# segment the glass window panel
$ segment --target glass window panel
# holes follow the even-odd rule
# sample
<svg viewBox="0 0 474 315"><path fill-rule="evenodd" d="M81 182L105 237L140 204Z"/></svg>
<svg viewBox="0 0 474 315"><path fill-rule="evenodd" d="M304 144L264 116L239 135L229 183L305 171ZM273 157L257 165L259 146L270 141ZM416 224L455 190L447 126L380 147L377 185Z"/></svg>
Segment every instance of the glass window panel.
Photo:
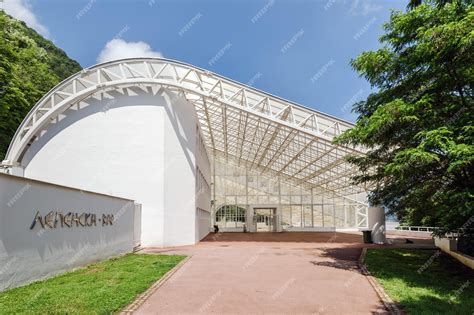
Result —
<svg viewBox="0 0 474 315"><path fill-rule="evenodd" d="M213 204L216 208L224 204L238 204L245 208L247 204L281 204L287 210L284 216L286 221L281 223L297 227L323 227L366 227L366 215L358 212L367 210L347 199L340 197L316 187L312 191L302 187L293 185L283 182L279 182L278 178L267 175L260 175L260 171L246 170L243 165L237 166L236 162L231 160L224 162L215 161L215 175L213 179L215 187L212 192ZM218 219L221 221L225 219L225 225L231 227L241 226L244 222L235 216L231 216Z"/></svg>
<svg viewBox="0 0 474 315"><path fill-rule="evenodd" d="M282 218L281 223L282 227L287 227L291 225L291 207L289 206L282 206Z"/></svg>
<svg viewBox="0 0 474 315"><path fill-rule="evenodd" d="M258 190L252 186L250 184L248 187L248 194L251 195L256 195L258 194Z"/></svg>
<svg viewBox="0 0 474 315"><path fill-rule="evenodd" d="M334 205L334 199L332 197L324 196L323 197L323 202L322 202L323 204Z"/></svg>
<svg viewBox="0 0 474 315"><path fill-rule="evenodd" d="M309 195L310 196L306 195L303 195L302 198L302 203L309 204L311 203L311 196Z"/></svg>
<svg viewBox="0 0 474 315"><path fill-rule="evenodd" d="M313 223L314 227L323 227L322 207L322 205L313 205Z"/></svg>
<svg viewBox="0 0 474 315"><path fill-rule="evenodd" d="M356 227L356 221L355 223L356 214L356 210L354 205L350 205L346 206L346 226L353 228Z"/></svg>
<svg viewBox="0 0 474 315"><path fill-rule="evenodd" d="M248 196L248 203L251 204L257 204L258 202L257 196Z"/></svg>
<svg viewBox="0 0 474 315"><path fill-rule="evenodd" d="M236 198L233 196L226 196L226 204L236 204Z"/></svg>
<svg viewBox="0 0 474 315"><path fill-rule="evenodd" d="M320 195L313 195L313 202L317 204L321 204L322 202L322 196Z"/></svg>
<svg viewBox="0 0 474 315"><path fill-rule="evenodd" d="M301 204L301 196L291 196L291 203L294 204Z"/></svg>
<svg viewBox="0 0 474 315"><path fill-rule="evenodd" d="M239 181L240 182L236 183L236 187L235 192L236 195L246 195L246 189L245 184L243 184Z"/></svg>
<svg viewBox="0 0 474 315"><path fill-rule="evenodd" d="M226 195L231 195L233 192L232 186L230 182L226 176L224 176L223 178L222 176L224 187L224 191Z"/></svg>
<svg viewBox="0 0 474 315"><path fill-rule="evenodd" d="M246 208L235 205L224 205L217 210L216 215L216 222L219 226L229 228L233 228L241 226L246 222Z"/></svg>
<svg viewBox="0 0 474 315"><path fill-rule="evenodd" d="M284 204L290 204L290 196L281 196L281 203Z"/></svg>
<svg viewBox="0 0 474 315"><path fill-rule="evenodd" d="M226 166L225 174L229 176L232 176L234 173L233 167L231 167L228 163Z"/></svg>
<svg viewBox="0 0 474 315"><path fill-rule="evenodd" d="M312 227L312 212L311 205L304 205L303 208L304 223L304 227Z"/></svg>
<svg viewBox="0 0 474 315"><path fill-rule="evenodd" d="M256 176L249 175L248 178L248 184L253 186L257 185L254 183L257 183L257 179Z"/></svg>
<svg viewBox="0 0 474 315"><path fill-rule="evenodd" d="M224 185L221 177L216 177L215 183L215 187L216 195L224 195L225 190L224 189Z"/></svg>
<svg viewBox="0 0 474 315"><path fill-rule="evenodd" d="M287 184L281 183L280 187L281 191L280 193L283 195L288 195L290 194L290 190Z"/></svg>
<svg viewBox="0 0 474 315"><path fill-rule="evenodd" d="M258 199L258 203L261 204L268 204L269 202L269 197L267 196L259 196Z"/></svg>
<svg viewBox="0 0 474 315"><path fill-rule="evenodd" d="M336 205L335 208L335 225L340 228L345 227L345 209L344 205Z"/></svg>
<svg viewBox="0 0 474 315"><path fill-rule="evenodd" d="M301 205L291 205L291 225L294 227L300 227L302 226L301 215Z"/></svg>
<svg viewBox="0 0 474 315"><path fill-rule="evenodd" d="M269 199L269 203L272 204L278 204L279 202L279 197L277 196L270 196Z"/></svg>
<svg viewBox="0 0 474 315"><path fill-rule="evenodd" d="M231 178L232 180L233 191L233 195L239 195L240 193L241 188L240 183L239 184L236 180L236 178Z"/></svg>
<svg viewBox="0 0 474 315"><path fill-rule="evenodd" d="M272 184L271 193L275 195L279 195L279 186L277 182Z"/></svg>
<svg viewBox="0 0 474 315"><path fill-rule="evenodd" d="M264 195L262 194L266 194L268 187L268 181L265 179L260 177L259 180L259 194Z"/></svg>
<svg viewBox="0 0 474 315"><path fill-rule="evenodd" d="M301 189L302 188L298 187L291 186L290 189L291 194L294 195L301 195Z"/></svg>
<svg viewBox="0 0 474 315"><path fill-rule="evenodd" d="M324 227L334 227L334 209L333 205L324 204L323 206L323 210L324 218L323 217L324 223Z"/></svg>
<svg viewBox="0 0 474 315"><path fill-rule="evenodd" d="M225 173L225 167L222 163L216 162L215 167L215 174L218 175L224 175Z"/></svg>
<svg viewBox="0 0 474 315"><path fill-rule="evenodd" d="M356 207L357 217L357 221L356 223L358 227L367 227L367 207L362 207L358 206Z"/></svg>

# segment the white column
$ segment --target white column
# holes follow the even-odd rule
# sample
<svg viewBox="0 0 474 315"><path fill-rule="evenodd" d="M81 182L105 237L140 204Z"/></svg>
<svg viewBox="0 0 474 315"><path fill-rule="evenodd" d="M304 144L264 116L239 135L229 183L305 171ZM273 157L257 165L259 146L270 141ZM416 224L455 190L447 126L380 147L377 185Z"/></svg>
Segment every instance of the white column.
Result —
<svg viewBox="0 0 474 315"><path fill-rule="evenodd" d="M368 228L372 230L371 234L372 236L372 241L375 243L385 243L386 241L385 213L383 208L379 206L372 206L368 208Z"/></svg>
<svg viewBox="0 0 474 315"><path fill-rule="evenodd" d="M254 209L253 205L248 205L247 210L247 231L252 232L256 232L256 226L254 223L253 217Z"/></svg>
<svg viewBox="0 0 474 315"><path fill-rule="evenodd" d="M276 226L275 231L278 232L282 232L282 227L281 223L282 217L282 209L281 205L277 205L279 206L276 206Z"/></svg>

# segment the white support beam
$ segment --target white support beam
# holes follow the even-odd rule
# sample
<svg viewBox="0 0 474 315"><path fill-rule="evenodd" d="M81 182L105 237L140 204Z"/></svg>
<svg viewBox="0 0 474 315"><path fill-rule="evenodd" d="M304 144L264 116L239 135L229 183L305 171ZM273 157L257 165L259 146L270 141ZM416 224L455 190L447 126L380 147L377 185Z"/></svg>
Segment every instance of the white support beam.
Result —
<svg viewBox="0 0 474 315"><path fill-rule="evenodd" d="M347 154L362 154L363 149L337 146L332 143L333 137L352 127L352 124L323 113L313 110L243 85L213 73L179 62L156 58L138 58L107 62L82 71L61 83L48 93L35 105L19 127L9 148L6 158L14 163L21 163L21 158L29 143L37 137L41 137L41 131L57 117L68 114L68 110L73 110L72 105L115 89L123 91L135 85L143 89L151 87L162 87L177 93L183 93L186 99L195 105L202 129L206 131L206 142L216 149L218 145L227 154L231 151L237 158L246 160L253 167L262 168L279 176L288 176L291 172L296 179L303 171L307 182L312 179L305 171L323 158L326 165L336 166L331 160ZM290 145L294 139L307 139L311 140L299 145ZM278 147L274 144L278 136L284 138ZM285 161L279 160L279 154L285 152ZM322 155L319 151L322 146L327 148ZM337 149L338 155L329 154ZM272 156L267 156L270 150L274 152ZM268 157L266 165L261 164ZM311 175L321 174L320 170ZM279 135L282 130L288 133ZM295 166L300 168L294 172ZM277 164L279 169L274 169Z"/></svg>

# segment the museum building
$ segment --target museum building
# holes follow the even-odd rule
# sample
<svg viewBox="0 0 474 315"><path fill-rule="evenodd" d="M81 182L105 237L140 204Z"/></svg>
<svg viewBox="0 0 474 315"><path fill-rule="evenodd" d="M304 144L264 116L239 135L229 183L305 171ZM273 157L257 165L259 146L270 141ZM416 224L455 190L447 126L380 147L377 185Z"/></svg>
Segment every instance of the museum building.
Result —
<svg viewBox="0 0 474 315"><path fill-rule="evenodd" d="M32 109L16 132L2 166L7 173L32 179L129 199L141 204L141 246L171 246L195 244L209 233L216 224L221 231L258 232L357 230L373 227L373 222L382 223L383 210L367 205L367 187L354 185L350 178L358 171L345 159L349 155L364 155L364 149L333 144L334 138L352 127L351 123L283 99L188 64L160 58L133 58L104 63L85 69L62 82L45 95Z"/></svg>

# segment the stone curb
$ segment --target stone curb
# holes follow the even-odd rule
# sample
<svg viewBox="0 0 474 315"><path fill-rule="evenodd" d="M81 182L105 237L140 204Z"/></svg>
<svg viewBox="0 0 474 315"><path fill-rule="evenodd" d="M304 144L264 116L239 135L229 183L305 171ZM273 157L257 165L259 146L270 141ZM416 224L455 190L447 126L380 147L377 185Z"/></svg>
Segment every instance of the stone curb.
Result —
<svg viewBox="0 0 474 315"><path fill-rule="evenodd" d="M394 301L390 298L383 288L378 282L375 277L372 276L364 264L365 256L366 256L367 248L363 248L363 249L358 261L359 267L374 289L379 297L388 313L398 315L404 314Z"/></svg>
<svg viewBox="0 0 474 315"><path fill-rule="evenodd" d="M190 260L192 256L188 256L173 268L170 270L162 277L158 280L144 292L137 297L132 303L124 308L120 313L122 315L129 314L133 314L144 302L164 284L169 278L183 266L186 262Z"/></svg>

